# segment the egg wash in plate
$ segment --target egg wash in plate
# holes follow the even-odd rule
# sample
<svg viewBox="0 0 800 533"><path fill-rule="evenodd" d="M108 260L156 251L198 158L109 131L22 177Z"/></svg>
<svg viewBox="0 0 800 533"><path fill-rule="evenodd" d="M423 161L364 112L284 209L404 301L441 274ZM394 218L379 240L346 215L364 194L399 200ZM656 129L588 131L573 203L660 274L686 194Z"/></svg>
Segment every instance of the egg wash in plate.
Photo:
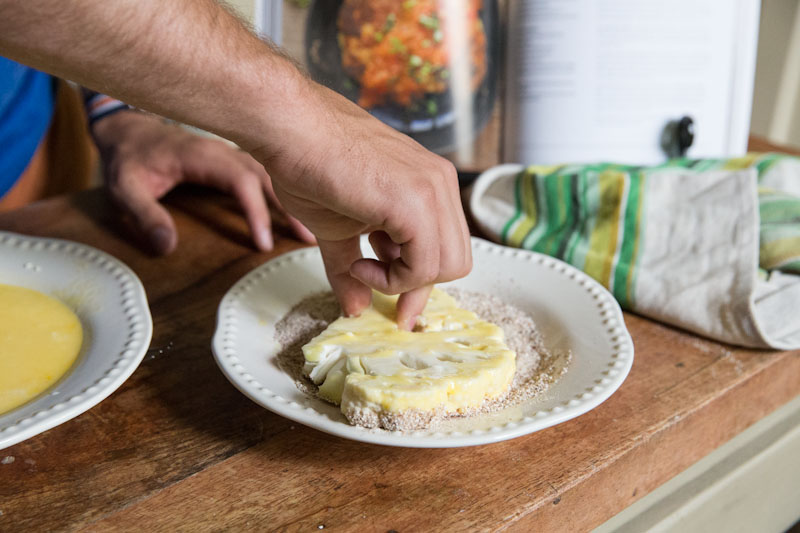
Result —
<svg viewBox="0 0 800 533"><path fill-rule="evenodd" d="M97 404L117 389L135 370L146 353L152 334L152 322L144 289L136 274L126 265L111 255L90 246L68 240L36 237L0 231L0 283L12 287L6 296L13 299L11 306L0 304L0 313L11 313L0 320L15 323L10 329L13 337L24 329L32 333L16 337L15 343L26 350L44 346L47 334L27 329L44 327L43 317L47 315L63 317L53 321L50 340L65 350L61 356L49 359L58 368L46 369L30 358L16 370L35 378L25 386L25 396L10 395L5 412L0 408L0 449L13 445L74 418ZM26 319L20 307L21 298L32 300L24 307L37 308L36 319ZM20 383L18 378L9 381L5 366L0 372L0 380L11 387Z"/></svg>
<svg viewBox="0 0 800 533"><path fill-rule="evenodd" d="M80 351L83 338L83 332L80 321L73 311L57 299L28 288L0 284L0 415L24 404L44 391L64 375L74 363Z"/></svg>

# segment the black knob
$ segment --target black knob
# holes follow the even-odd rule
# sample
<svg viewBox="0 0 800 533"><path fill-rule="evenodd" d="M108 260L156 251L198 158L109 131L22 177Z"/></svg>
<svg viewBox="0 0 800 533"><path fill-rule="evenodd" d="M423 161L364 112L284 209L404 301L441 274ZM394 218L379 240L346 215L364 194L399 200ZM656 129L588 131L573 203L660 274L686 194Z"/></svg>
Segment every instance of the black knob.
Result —
<svg viewBox="0 0 800 533"><path fill-rule="evenodd" d="M692 144L694 140L694 123L692 118L688 116L683 116L678 123L677 136L677 142L680 153L680 156L684 156L688 149Z"/></svg>
<svg viewBox="0 0 800 533"><path fill-rule="evenodd" d="M694 122L692 118L687 115L677 120L670 121L666 124L662 133L661 146L669 158L673 158L684 157L687 151L694 141Z"/></svg>

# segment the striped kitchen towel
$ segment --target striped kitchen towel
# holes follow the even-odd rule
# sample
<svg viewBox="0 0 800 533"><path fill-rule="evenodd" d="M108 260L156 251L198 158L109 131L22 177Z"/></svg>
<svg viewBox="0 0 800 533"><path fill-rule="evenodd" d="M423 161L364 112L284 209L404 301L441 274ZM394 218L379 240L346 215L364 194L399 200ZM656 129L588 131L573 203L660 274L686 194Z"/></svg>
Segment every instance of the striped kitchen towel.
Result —
<svg viewBox="0 0 800 533"><path fill-rule="evenodd" d="M473 217L485 234L498 242L551 255L576 266L606 286L625 308L724 342L753 347L789 349L800 347L800 159L776 154L750 154L742 158L723 160L675 160L652 168L611 164L540 166L499 165L481 175L472 189L470 204Z"/></svg>

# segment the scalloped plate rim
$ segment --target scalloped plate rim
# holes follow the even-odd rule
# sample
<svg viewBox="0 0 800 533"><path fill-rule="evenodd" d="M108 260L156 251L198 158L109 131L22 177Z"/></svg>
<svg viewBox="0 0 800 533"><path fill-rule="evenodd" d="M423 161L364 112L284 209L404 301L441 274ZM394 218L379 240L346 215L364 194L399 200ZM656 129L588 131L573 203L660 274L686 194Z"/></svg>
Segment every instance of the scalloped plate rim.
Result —
<svg viewBox="0 0 800 533"><path fill-rule="evenodd" d="M212 342L212 349L216 362L228 380L243 394L269 410L286 418L327 433L352 440L381 445L423 448L442 448L471 446L499 442L535 432L585 414L607 400L623 383L632 367L634 355L633 342L625 325L621 308L608 290L584 273L572 266L555 258L534 252L503 246L472 236L474 263L483 260L483 252L497 254L509 258L526 260L558 272L586 288L602 305L602 312L597 318L612 325L607 331L614 331L615 344L620 347L616 354L609 354L613 374L599 391L584 398L585 392L544 412L538 410L535 415L478 431L445 433L435 431L399 432L369 429L351 425L344 420L332 420L313 406L326 403L321 400L307 397L308 405L303 406L274 394L268 387L254 379L237 355L224 345L226 333L230 332L225 326L225 311L237 302L239 294L244 288L269 277L269 273L287 264L319 257L319 248L309 247L291 251L269 260L243 276L226 292L218 307L216 328ZM366 236L362 236L362 247L367 254L368 244ZM444 285L458 287L461 279ZM596 388L599 379L590 384ZM522 403L536 402L537 398ZM292 379L280 371L287 380ZM299 295L295 304L304 296Z"/></svg>
<svg viewBox="0 0 800 533"><path fill-rule="evenodd" d="M94 335L88 346L85 339L77 363L60 379L32 400L18 407L0 415L0 450L10 447L70 420L91 409L118 389L138 367L147 352L152 337L153 325L146 294L140 279L130 267L112 255L92 246L67 239L33 236L7 231L0 231L0 251L9 246L19 249L27 262L11 265L12 254L0 254L0 267L12 271L21 268L42 276L42 281L19 285L47 292L43 287L48 284L55 284L66 290L75 280L59 283L61 265L55 274L48 273L46 267L30 267L40 259L38 253L74 256L76 268L87 268L108 275L104 278L94 277L88 289L96 289L100 283L110 282L108 278L119 283L120 292L118 309L129 322L124 337L120 333L118 346L112 350L96 345ZM97 353L108 354L96 357L107 361L107 366L88 368L87 359ZM62 393L56 389L78 390L78 393ZM95 321L100 314L99 310L90 314ZM83 309L82 324L86 314ZM90 279L88 275L80 280Z"/></svg>

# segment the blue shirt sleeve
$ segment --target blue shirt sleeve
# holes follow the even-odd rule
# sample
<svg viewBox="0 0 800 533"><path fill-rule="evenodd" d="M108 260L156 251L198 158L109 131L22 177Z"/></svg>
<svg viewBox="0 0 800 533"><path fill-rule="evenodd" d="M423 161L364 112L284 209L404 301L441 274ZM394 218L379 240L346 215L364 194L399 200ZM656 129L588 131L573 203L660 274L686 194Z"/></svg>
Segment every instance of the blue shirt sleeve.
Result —
<svg viewBox="0 0 800 533"><path fill-rule="evenodd" d="M0 197L6 194L13 186L25 170L48 129L55 111L55 86L53 77L0 56Z"/></svg>

